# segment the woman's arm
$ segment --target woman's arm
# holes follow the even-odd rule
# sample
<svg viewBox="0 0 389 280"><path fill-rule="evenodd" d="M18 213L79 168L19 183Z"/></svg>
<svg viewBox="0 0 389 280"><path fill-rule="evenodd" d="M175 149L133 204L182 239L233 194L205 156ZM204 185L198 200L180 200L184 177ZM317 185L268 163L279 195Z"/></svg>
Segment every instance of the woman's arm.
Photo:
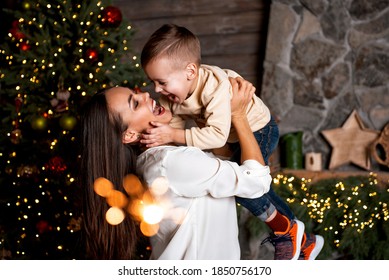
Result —
<svg viewBox="0 0 389 280"><path fill-rule="evenodd" d="M234 95L231 101L232 115L232 121L237 131L241 146L242 154L241 158L242 162L240 166L234 162L219 160L213 157L210 157L198 149L187 147L184 151L183 148L173 151L171 156L166 156L164 166L173 191L180 195L194 197L210 194L214 197L225 197L234 195L253 198L261 196L269 190L271 179L269 167L265 166L261 151L249 125L246 114L247 105L253 96L255 89L252 84L241 78L231 80Z"/></svg>
<svg viewBox="0 0 389 280"><path fill-rule="evenodd" d="M231 109L232 123L236 130L239 140L241 148L241 161L242 163L246 160L252 159L257 161L263 165L265 164L261 151L252 131L249 124L247 117L247 106L252 99L255 92L255 87L249 82L242 78L238 77L236 78L230 78L230 83L231 81L233 91L233 95L231 101Z"/></svg>

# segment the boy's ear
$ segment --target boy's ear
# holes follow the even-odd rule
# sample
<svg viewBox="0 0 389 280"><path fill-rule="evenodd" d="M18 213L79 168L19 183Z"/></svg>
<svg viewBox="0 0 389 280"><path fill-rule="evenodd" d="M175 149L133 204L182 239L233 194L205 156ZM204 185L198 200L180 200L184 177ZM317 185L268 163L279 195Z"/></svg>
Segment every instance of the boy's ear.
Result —
<svg viewBox="0 0 389 280"><path fill-rule="evenodd" d="M197 77L198 69L197 65L194 63L190 63L186 66L187 74L187 78L188 80L192 80L196 78Z"/></svg>
<svg viewBox="0 0 389 280"><path fill-rule="evenodd" d="M126 144L134 143L139 141L141 137L141 134L137 132L133 131L127 131L123 133L122 140L123 143Z"/></svg>

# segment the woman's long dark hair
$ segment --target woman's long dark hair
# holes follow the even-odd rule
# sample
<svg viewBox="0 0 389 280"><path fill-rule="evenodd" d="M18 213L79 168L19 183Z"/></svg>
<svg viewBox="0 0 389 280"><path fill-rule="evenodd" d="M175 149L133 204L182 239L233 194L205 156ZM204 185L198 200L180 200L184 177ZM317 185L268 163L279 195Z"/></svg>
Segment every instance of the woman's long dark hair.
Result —
<svg viewBox="0 0 389 280"><path fill-rule="evenodd" d="M105 90L94 95L88 103L84 106L81 121L81 153L79 182L83 193L83 241L85 245L86 255L87 259L133 259L138 239L138 228L136 222L129 216L125 218L123 222L115 226L108 224L105 218L105 214L109 207L105 199L95 193L93 185L95 180L99 177L104 177L112 182L116 189L125 193L122 182L125 175L136 172L136 152L130 147L125 145L121 142L122 138L122 134L125 128L119 118L115 117L109 112L105 96Z"/></svg>

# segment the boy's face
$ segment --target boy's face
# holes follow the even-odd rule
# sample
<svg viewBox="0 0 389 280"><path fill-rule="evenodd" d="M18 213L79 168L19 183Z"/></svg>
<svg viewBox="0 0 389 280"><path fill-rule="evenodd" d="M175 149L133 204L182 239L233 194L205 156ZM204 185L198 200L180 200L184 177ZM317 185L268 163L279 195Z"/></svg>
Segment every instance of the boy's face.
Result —
<svg viewBox="0 0 389 280"><path fill-rule="evenodd" d="M193 82L197 72L193 68L190 63L187 67L183 68L179 68L171 61L165 57L153 59L144 69L145 73L154 84L155 92L159 93L166 96L172 102L180 104L183 103L190 93L194 90L194 86L195 86Z"/></svg>

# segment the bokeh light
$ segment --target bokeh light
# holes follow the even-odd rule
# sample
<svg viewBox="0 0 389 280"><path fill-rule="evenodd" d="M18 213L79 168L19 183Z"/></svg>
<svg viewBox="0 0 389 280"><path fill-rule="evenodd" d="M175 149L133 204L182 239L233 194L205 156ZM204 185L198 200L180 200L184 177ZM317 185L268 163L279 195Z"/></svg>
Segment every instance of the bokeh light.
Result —
<svg viewBox="0 0 389 280"><path fill-rule="evenodd" d="M94 183L94 191L99 195L103 197L107 197L110 191L111 192L114 188L112 182L105 178L101 177L99 178L97 178Z"/></svg>
<svg viewBox="0 0 389 280"><path fill-rule="evenodd" d="M143 235L150 237L156 234L158 234L157 233L159 229L159 224L149 224L143 221L140 224L140 229Z"/></svg>
<svg viewBox="0 0 389 280"><path fill-rule="evenodd" d="M164 211L163 211L162 207L159 206L155 204L150 204L152 205L146 205L143 210L143 220L149 224L156 224L160 222L162 220Z"/></svg>
<svg viewBox="0 0 389 280"><path fill-rule="evenodd" d="M106 198L107 205L111 206L106 213L106 219L109 224L114 225L120 224L125 218L127 212L136 220L140 223L141 232L146 236L153 236L159 231L159 224L165 216L176 224L181 224L185 216L186 210L179 208L172 208L170 201L163 196L169 188L167 178L161 177L156 179L148 189L144 188L139 178L136 175L130 174L123 179L123 187L128 195L121 191L115 189L113 183L105 178L97 178L94 184L94 189L97 194ZM158 197L157 203L154 197Z"/></svg>
<svg viewBox="0 0 389 280"><path fill-rule="evenodd" d="M107 202L110 206L114 207L123 208L127 205L128 201L127 197L121 192L117 190L113 190L108 194L107 198Z"/></svg>
<svg viewBox="0 0 389 280"><path fill-rule="evenodd" d="M144 191L143 185L137 176L132 174L128 174L123 180L123 186L128 195L132 197L137 197L137 198L141 197Z"/></svg>
<svg viewBox="0 0 389 280"><path fill-rule="evenodd" d="M153 195L158 195L156 196L162 195L167 192L168 188L169 188L169 184L166 178L164 177L157 177L153 182L150 187L150 191L151 191Z"/></svg>
<svg viewBox="0 0 389 280"><path fill-rule="evenodd" d="M124 219L125 218L125 214L123 210L119 208L115 207L112 207L108 209L106 213L106 219L109 224L113 225L117 225L121 223Z"/></svg>

